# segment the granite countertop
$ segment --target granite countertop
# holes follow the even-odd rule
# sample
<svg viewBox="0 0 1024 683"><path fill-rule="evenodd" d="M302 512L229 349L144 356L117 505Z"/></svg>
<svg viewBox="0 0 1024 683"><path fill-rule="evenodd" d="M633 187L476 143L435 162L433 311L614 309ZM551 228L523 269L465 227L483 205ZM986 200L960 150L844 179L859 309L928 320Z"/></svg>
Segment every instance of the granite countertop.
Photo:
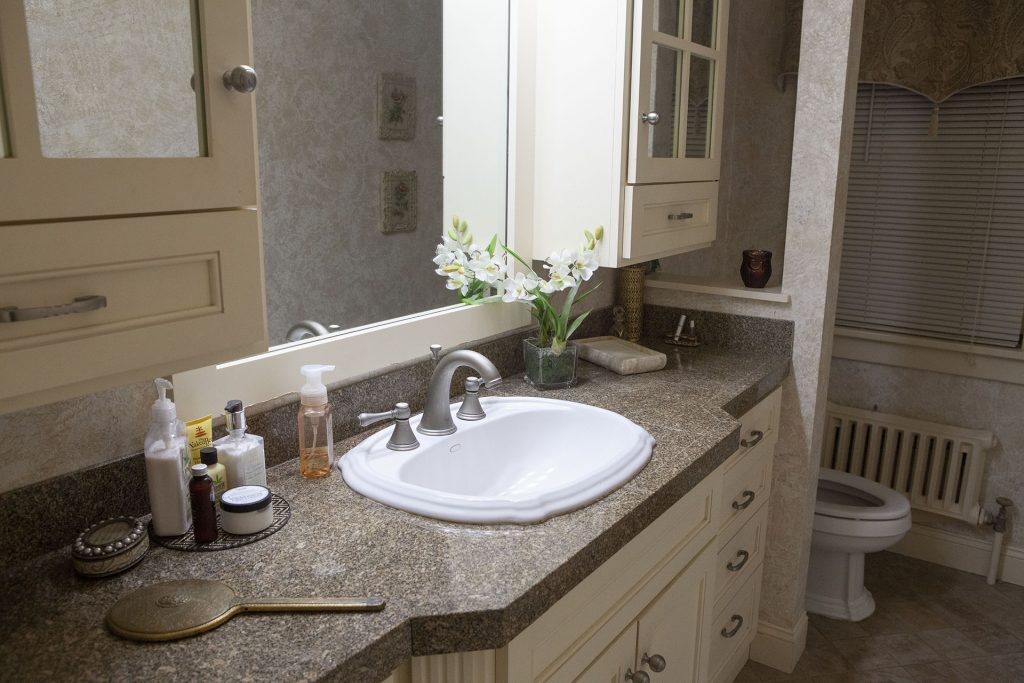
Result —
<svg viewBox="0 0 1024 683"><path fill-rule="evenodd" d="M502 647L725 460L739 445L739 416L782 383L789 370L788 349L752 351L678 348L646 343L668 353L669 363L663 372L621 377L581 360L579 385L569 390L542 392L544 397L568 399L612 409L648 429L658 442L650 463L631 482L592 505L533 526L473 526L435 521L389 508L350 491L336 470L326 480L303 480L294 461L269 469L269 485L292 503L292 519L283 530L263 541L229 551L185 553L152 545L145 561L125 574L108 579L88 580L75 577L67 548L3 569L4 603L0 621L0 660L5 680L190 680L209 677L221 680L381 680L410 656ZM223 579L244 596L377 595L388 601L381 613L243 615L202 636L168 643L142 644L121 640L107 633L102 620L109 606L129 591L154 582L186 578ZM499 395L539 395L519 378L510 378L492 393ZM338 443L340 454L357 444L366 434Z"/></svg>

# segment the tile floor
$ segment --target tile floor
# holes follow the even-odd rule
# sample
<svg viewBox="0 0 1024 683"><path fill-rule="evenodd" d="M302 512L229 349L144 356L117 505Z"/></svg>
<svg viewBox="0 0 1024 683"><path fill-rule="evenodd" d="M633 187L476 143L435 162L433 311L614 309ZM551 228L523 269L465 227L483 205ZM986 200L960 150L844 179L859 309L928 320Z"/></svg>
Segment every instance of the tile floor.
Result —
<svg viewBox="0 0 1024 683"><path fill-rule="evenodd" d="M902 683L907 682L950 683L999 683L1024 682L1024 587L1003 583L988 587L985 578L883 551L867 557L864 581L875 597L877 607L874 615L860 622L842 622L810 614L806 650L793 673L786 674L750 661L736 679L736 683Z"/></svg>

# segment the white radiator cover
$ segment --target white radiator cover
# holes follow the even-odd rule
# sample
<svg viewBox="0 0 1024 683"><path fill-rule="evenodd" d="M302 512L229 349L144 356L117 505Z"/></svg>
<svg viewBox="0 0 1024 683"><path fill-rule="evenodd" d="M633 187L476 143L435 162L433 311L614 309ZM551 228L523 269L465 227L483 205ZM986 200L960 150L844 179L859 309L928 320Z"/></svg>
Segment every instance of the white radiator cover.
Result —
<svg viewBox="0 0 1024 683"><path fill-rule="evenodd" d="M821 466L857 475L882 484L906 495L914 508L963 520L973 524L979 523L980 495L987 450L995 445L995 437L991 432L929 422L888 414L845 407L828 403Z"/></svg>

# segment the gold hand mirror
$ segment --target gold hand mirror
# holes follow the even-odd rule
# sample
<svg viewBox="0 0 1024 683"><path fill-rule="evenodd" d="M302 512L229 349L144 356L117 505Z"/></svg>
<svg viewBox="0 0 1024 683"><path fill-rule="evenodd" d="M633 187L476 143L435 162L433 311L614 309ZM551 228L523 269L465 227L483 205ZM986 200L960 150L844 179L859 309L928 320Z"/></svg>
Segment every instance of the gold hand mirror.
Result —
<svg viewBox="0 0 1024 683"><path fill-rule="evenodd" d="M126 639L146 641L165 641L189 637L216 628L237 614L245 612L356 612L379 611L385 608L385 600L373 597L279 598L243 599L225 582L208 580L180 580L159 583L139 589L121 598L107 613L106 624L111 632Z"/></svg>

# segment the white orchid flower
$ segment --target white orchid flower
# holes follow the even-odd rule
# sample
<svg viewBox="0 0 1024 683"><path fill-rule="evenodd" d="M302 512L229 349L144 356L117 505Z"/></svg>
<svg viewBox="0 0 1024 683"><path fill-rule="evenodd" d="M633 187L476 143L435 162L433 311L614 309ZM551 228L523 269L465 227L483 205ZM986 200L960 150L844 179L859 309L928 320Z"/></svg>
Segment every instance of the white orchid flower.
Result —
<svg viewBox="0 0 1024 683"><path fill-rule="evenodd" d="M561 266L557 268L552 268L549 273L549 280L541 283L541 292L548 294L571 288L578 284L577 280L570 272L568 266Z"/></svg>
<svg viewBox="0 0 1024 683"><path fill-rule="evenodd" d="M440 244L437 245L435 255L433 262L439 266L443 266L449 263L453 260L453 256L456 251L461 251L461 245L460 243L445 236Z"/></svg>
<svg viewBox="0 0 1024 683"><path fill-rule="evenodd" d="M570 267L571 275L578 281L588 281L599 267L598 259L595 250L582 250L577 255Z"/></svg>
<svg viewBox="0 0 1024 683"><path fill-rule="evenodd" d="M440 267L434 271L439 275L444 276L448 276L452 273L458 272L465 275L469 260L465 253L460 249L453 249L445 254L446 261L438 264ZM440 259L440 254L435 260Z"/></svg>
<svg viewBox="0 0 1024 683"><path fill-rule="evenodd" d="M532 301L537 297L533 292L542 284L530 274L529 276L519 271L514 277L506 278L502 284L502 301L508 303L517 301L526 302Z"/></svg>
<svg viewBox="0 0 1024 683"><path fill-rule="evenodd" d="M557 271L561 271L568 272L568 270L576 259L576 250L563 250L560 252L552 252L546 260L544 268L553 273Z"/></svg>
<svg viewBox="0 0 1024 683"><path fill-rule="evenodd" d="M496 256L492 257L485 251L477 255L469 261L468 266L472 272L475 279L479 280L486 283L493 283L499 280L505 274L505 265L500 257Z"/></svg>
<svg viewBox="0 0 1024 683"><path fill-rule="evenodd" d="M471 274L463 272L454 272L449 274L446 284L447 289L452 290L459 290L464 296L468 291L469 285L472 280Z"/></svg>

